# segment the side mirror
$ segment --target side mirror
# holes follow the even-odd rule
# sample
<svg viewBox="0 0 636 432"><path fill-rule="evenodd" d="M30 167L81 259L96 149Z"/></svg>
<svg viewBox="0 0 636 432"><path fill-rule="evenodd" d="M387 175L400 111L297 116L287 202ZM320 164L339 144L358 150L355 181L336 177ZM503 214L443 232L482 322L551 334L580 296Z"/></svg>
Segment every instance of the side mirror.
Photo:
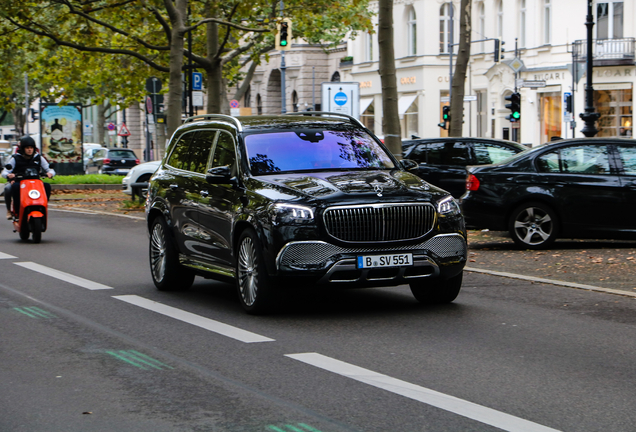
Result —
<svg viewBox="0 0 636 432"><path fill-rule="evenodd" d="M400 162L403 168L404 169L408 171L415 169L419 166L418 163L413 160L409 159L402 159Z"/></svg>
<svg viewBox="0 0 636 432"><path fill-rule="evenodd" d="M218 166L220 167L215 167L208 170L208 174L206 176L206 181L212 184L229 184L236 185L238 182L236 178L232 176L232 172L229 166Z"/></svg>

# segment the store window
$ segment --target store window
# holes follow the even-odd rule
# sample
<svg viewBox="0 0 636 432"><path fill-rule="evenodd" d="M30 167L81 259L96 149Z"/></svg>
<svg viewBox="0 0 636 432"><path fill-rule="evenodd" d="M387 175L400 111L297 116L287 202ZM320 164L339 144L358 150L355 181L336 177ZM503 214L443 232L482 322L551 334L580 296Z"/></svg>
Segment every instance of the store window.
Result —
<svg viewBox="0 0 636 432"><path fill-rule="evenodd" d="M257 93L256 98L257 109L257 113L258 115L262 115L263 114L262 105L262 100L261 95Z"/></svg>
<svg viewBox="0 0 636 432"><path fill-rule="evenodd" d="M398 101L398 109L400 118L402 137L410 139L414 135L419 136L418 125L419 121L418 116L418 106L417 95L413 94L408 95L401 95Z"/></svg>
<svg viewBox="0 0 636 432"><path fill-rule="evenodd" d="M374 103L372 100L370 103L361 115L360 119L364 126L372 132L375 133L375 126L374 128L375 120L375 114Z"/></svg>
<svg viewBox="0 0 636 432"><path fill-rule="evenodd" d="M563 115L562 110L562 98L560 90L559 92L540 93L541 121L541 143L547 143L554 137L561 137L562 129L562 119Z"/></svg>
<svg viewBox="0 0 636 432"><path fill-rule="evenodd" d="M597 35L597 39L623 38L623 1L614 1L612 2L598 2L596 7L597 13L597 23L596 27Z"/></svg>
<svg viewBox="0 0 636 432"><path fill-rule="evenodd" d="M594 105L595 111L599 113L600 117L597 123L597 127L599 131L596 136L601 137L624 136L633 137L632 98L633 88L626 89L594 90Z"/></svg>

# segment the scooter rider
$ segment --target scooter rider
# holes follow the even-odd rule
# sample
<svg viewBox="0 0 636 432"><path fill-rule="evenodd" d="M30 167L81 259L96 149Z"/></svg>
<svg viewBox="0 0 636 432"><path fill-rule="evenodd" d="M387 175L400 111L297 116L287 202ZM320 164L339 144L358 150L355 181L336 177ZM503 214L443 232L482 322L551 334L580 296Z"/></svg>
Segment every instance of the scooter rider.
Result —
<svg viewBox="0 0 636 432"><path fill-rule="evenodd" d="M55 175L55 171L49 167L48 161L36 152L36 145L34 139L26 135L20 139L20 146L19 151L10 158L2 172L2 177L6 178L12 182L11 193L15 212L19 215L20 195L19 180L15 180L16 175L24 174L25 170L31 166L41 171L45 172L49 179ZM50 184L44 183L47 199L50 198L51 190ZM11 166L11 169L7 169L7 166ZM10 218L8 213L7 218Z"/></svg>

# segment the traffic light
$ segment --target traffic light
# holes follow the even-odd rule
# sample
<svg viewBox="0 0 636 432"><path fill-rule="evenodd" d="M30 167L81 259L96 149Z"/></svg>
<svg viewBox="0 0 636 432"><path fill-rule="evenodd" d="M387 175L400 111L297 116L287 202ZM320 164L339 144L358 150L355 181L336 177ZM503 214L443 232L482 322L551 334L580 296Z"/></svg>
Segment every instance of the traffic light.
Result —
<svg viewBox="0 0 636 432"><path fill-rule="evenodd" d="M510 122L516 122L520 121L520 94L517 92L505 97L505 101L506 100L510 101L510 103L505 105L505 108L509 109L511 113L506 117Z"/></svg>
<svg viewBox="0 0 636 432"><path fill-rule="evenodd" d="M494 61L495 62L499 62L499 61L504 59L504 54L505 50L503 46L505 45L505 42L500 39L495 39Z"/></svg>
<svg viewBox="0 0 636 432"><path fill-rule="evenodd" d="M443 106L442 118L442 122L437 125L446 131L447 127L447 126L450 121L450 106L446 105L447 106Z"/></svg>
<svg viewBox="0 0 636 432"><path fill-rule="evenodd" d="M292 21L288 18L282 18L277 24L277 33L275 37L275 45L276 49L282 51L289 50L291 46L292 34Z"/></svg>
<svg viewBox="0 0 636 432"><path fill-rule="evenodd" d="M573 105L572 94L566 94L565 98L566 112L572 113L573 111Z"/></svg>

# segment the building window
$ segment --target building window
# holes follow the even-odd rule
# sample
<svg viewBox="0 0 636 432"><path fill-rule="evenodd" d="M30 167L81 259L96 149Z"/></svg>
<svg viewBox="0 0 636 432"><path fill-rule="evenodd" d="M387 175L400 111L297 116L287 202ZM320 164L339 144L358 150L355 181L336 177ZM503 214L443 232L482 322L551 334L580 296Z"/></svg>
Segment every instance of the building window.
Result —
<svg viewBox="0 0 636 432"><path fill-rule="evenodd" d="M503 29L504 25L503 14L503 0L499 0L497 3L497 36L501 39L503 39Z"/></svg>
<svg viewBox="0 0 636 432"><path fill-rule="evenodd" d="M619 38L623 38L623 1L615 1L613 2L605 2L597 3L597 39Z"/></svg>
<svg viewBox="0 0 636 432"><path fill-rule="evenodd" d="M598 137L629 136L631 138L633 129L632 108L632 88L627 89L607 90L594 90L594 108L600 115L598 123Z"/></svg>
<svg viewBox="0 0 636 432"><path fill-rule="evenodd" d="M488 119L486 102L487 104L486 95L486 91L477 91L476 93L477 99L476 103L477 107L477 137L486 137L487 127L487 119Z"/></svg>
<svg viewBox="0 0 636 432"><path fill-rule="evenodd" d="M544 0L544 44L551 44L551 11L552 13L551 4L551 0Z"/></svg>
<svg viewBox="0 0 636 432"><path fill-rule="evenodd" d="M373 37L372 33L368 32L366 33L365 34L365 43L366 47L365 54L365 60L368 61L373 61Z"/></svg>
<svg viewBox="0 0 636 432"><path fill-rule="evenodd" d="M419 136L418 125L418 104L417 97L414 97L412 102L408 108L404 113L403 118L401 121L402 131L402 135L403 139L411 139L413 135Z"/></svg>
<svg viewBox="0 0 636 432"><path fill-rule="evenodd" d="M450 21L451 23L451 9L452 5L449 3L444 3L440 9L440 53L448 53L448 46L452 39L451 28Z"/></svg>
<svg viewBox="0 0 636 432"><path fill-rule="evenodd" d="M521 0L520 7L520 15L519 38L519 43L520 47L526 47L526 21L527 17L526 0Z"/></svg>
<svg viewBox="0 0 636 432"><path fill-rule="evenodd" d="M256 97L257 109L257 113L258 115L262 115L263 114L262 105L262 99L260 94L257 94Z"/></svg>
<svg viewBox="0 0 636 432"><path fill-rule="evenodd" d="M548 93L540 93L541 121L541 143L549 142L554 137L561 137L562 118L563 116L562 107L562 97L561 92L550 92Z"/></svg>
<svg viewBox="0 0 636 432"><path fill-rule="evenodd" d="M408 18L408 55L413 56L417 54L417 26L415 10L411 7L409 11Z"/></svg>
<svg viewBox="0 0 636 432"><path fill-rule="evenodd" d="M298 95L296 91L294 90L292 93L292 106L293 112L298 112Z"/></svg>
<svg viewBox="0 0 636 432"><path fill-rule="evenodd" d="M479 13L479 37L476 39L485 39L486 37L485 11L485 7L483 2L481 2L478 7ZM485 42L481 42L481 52L485 52L486 51Z"/></svg>

